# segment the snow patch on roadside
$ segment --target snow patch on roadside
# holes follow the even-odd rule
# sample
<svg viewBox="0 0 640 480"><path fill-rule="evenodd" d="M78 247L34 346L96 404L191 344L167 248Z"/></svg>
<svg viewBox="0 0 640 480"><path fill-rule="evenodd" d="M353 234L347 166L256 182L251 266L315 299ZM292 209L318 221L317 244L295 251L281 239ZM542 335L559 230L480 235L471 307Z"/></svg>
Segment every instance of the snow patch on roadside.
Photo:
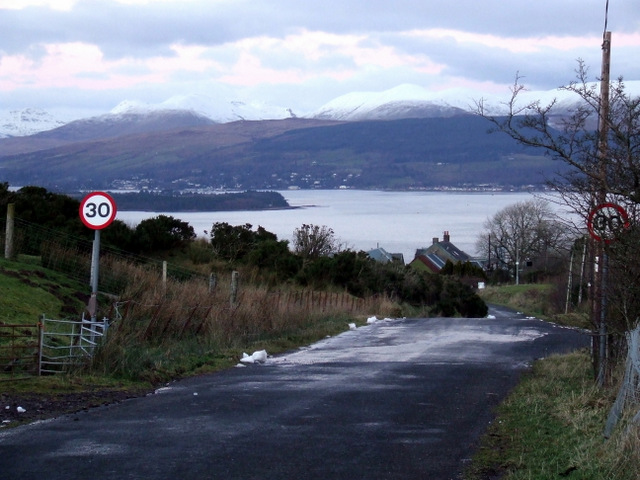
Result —
<svg viewBox="0 0 640 480"><path fill-rule="evenodd" d="M252 355L248 355L247 353L243 353L243 357L240 360L240 364L235 366L240 367L250 364L263 364L267 361L268 355L266 350L255 351Z"/></svg>

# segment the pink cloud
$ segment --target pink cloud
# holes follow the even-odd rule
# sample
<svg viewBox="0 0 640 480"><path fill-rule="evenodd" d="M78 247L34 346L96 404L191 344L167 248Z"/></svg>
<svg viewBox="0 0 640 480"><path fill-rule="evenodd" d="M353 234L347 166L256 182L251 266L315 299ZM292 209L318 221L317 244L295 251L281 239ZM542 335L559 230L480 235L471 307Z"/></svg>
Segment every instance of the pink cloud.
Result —
<svg viewBox="0 0 640 480"><path fill-rule="evenodd" d="M115 61L107 61L98 47L84 43L65 43L45 45L46 56L36 61L21 55L0 57L0 89L8 91L23 87L38 88L61 87L74 87L92 90L123 88L146 83L159 83L167 81L173 73L186 71L201 72L216 65L214 61L200 59L200 55L207 49L200 47L186 47L178 45L171 47L177 55L167 58L156 57L145 60L139 60L131 58L125 58Z"/></svg>

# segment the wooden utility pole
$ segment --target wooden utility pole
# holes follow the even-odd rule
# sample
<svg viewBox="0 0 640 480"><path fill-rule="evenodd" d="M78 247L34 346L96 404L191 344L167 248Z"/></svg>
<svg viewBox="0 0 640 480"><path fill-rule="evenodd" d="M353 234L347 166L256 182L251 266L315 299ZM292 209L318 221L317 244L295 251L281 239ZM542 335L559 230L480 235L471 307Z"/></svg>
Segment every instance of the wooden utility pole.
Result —
<svg viewBox="0 0 640 480"><path fill-rule="evenodd" d="M607 259L604 240L594 240L593 250L594 254L594 280L592 302L592 323L597 332L593 342L594 352L598 352L596 365L597 369L597 382L599 386L605 385L607 366L607 338L606 315L606 279ZM611 33L605 30L603 37L602 52L602 66L601 73L598 136L598 177L595 193L595 207L606 202L607 183L609 117L610 65Z"/></svg>
<svg viewBox="0 0 640 480"><path fill-rule="evenodd" d="M608 151L609 116L610 106L609 96L610 88L610 65L611 43L611 32L605 31L603 37L602 52L602 64L600 86L600 98L599 115L598 134L598 151L600 182L598 196L599 194L598 202L603 203L606 199L606 170Z"/></svg>

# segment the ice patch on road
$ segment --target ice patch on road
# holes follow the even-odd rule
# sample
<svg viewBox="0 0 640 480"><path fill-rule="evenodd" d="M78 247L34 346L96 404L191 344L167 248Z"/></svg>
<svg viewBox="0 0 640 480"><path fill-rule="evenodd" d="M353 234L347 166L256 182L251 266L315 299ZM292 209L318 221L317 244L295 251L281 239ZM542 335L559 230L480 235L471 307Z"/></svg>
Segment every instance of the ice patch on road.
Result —
<svg viewBox="0 0 640 480"><path fill-rule="evenodd" d="M120 454L125 452L129 449L122 445L117 444L103 443L87 440L74 440L69 442L65 442L55 450L45 454L46 457L57 458L67 456L83 456L92 457L98 455L109 455Z"/></svg>
<svg viewBox="0 0 640 480"><path fill-rule="evenodd" d="M172 387L166 386L165 387L161 387L156 389L154 392L154 394L158 394L165 393L173 389Z"/></svg>
<svg viewBox="0 0 640 480"><path fill-rule="evenodd" d="M266 364L288 366L327 363L348 363L364 361L378 362L413 361L442 361L447 362L474 361L483 362L495 355L495 345L530 342L548 334L534 327L492 328L492 324L479 321L475 324L461 326L457 329L438 327L427 330L416 328L416 324L399 320L379 320L365 328L347 331L338 336L323 340L305 349L284 355L270 358ZM416 329L416 333L407 335L406 329Z"/></svg>

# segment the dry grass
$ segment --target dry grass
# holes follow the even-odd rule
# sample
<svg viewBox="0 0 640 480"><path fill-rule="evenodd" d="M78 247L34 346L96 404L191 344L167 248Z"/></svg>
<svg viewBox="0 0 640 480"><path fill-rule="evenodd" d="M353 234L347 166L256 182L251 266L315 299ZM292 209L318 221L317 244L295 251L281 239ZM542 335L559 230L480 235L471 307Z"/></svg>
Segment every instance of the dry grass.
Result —
<svg viewBox="0 0 640 480"><path fill-rule="evenodd" d="M121 262L110 269L120 276L129 280L116 304L119 317L110 328L107 342L95 359L94 370L130 378L157 381L196 370L236 362L244 349L268 347L270 352L280 351L311 342L346 329L350 321L374 315L390 316L400 312L398 305L385 297L357 298L342 292L320 292L290 288L276 289L245 283L241 277L236 302L231 302L231 272L219 274L216 289L210 290L208 279L204 276L184 281L169 279L164 284L158 272L132 263Z"/></svg>
<svg viewBox="0 0 640 480"><path fill-rule="evenodd" d="M101 255L99 287L100 293L97 316L112 319L107 339L93 359L90 373L134 380L161 381L205 369L215 369L231 365L240 357L244 349L267 348L270 353L298 347L347 329L349 323L365 319L369 316L402 316L402 306L383 296L361 299L340 291L314 291L285 284L269 287L256 268L244 267L240 271L239 291L235 301L231 300L231 272L228 265L212 262L210 258L203 264L203 252L183 258L192 268L188 269L171 264L167 281L162 282L162 262L120 255L108 250ZM81 247L51 243L42 258L43 263L87 284L89 275L87 252L80 252ZM209 271L216 270L216 287L211 289Z"/></svg>

